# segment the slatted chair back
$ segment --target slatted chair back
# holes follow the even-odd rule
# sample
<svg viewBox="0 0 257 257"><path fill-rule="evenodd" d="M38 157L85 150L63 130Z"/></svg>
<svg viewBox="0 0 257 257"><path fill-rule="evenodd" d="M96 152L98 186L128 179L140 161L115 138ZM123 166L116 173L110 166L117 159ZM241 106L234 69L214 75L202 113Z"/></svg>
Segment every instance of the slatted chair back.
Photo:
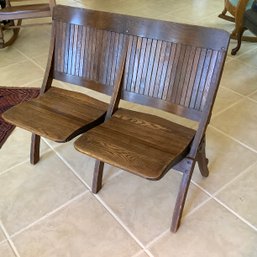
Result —
<svg viewBox="0 0 257 257"><path fill-rule="evenodd" d="M208 176L208 162L205 152L205 131L210 118L211 112L221 76L227 52L229 41L229 34L225 31L214 29L181 24L144 18L93 11L84 11L84 17L93 16L101 29L108 27L111 31L124 34L127 50L122 79L122 83L115 85L105 122L95 127L76 140L75 145L77 150L96 159L92 190L96 194L101 188L104 162L144 178L155 180L161 179L171 168L181 171L183 175L174 211L171 229L174 233L178 229L188 189L196 161L203 176ZM120 108L119 103L121 99L143 105L154 107L198 122L198 127L194 130L151 114ZM115 22L111 28L109 25L111 20Z"/></svg>
<svg viewBox="0 0 257 257"><path fill-rule="evenodd" d="M123 90L122 99L159 108L197 121L201 119L209 90L213 88L212 98L214 97L220 77L220 72L223 67L228 43L227 32L218 30L174 23L97 11L74 8L67 8L63 6L56 6L54 13L55 43L55 56L53 77L64 81L89 87L110 95L119 64L120 55L126 39L129 42L123 82ZM110 86L110 88L95 86L94 81Z"/></svg>
<svg viewBox="0 0 257 257"><path fill-rule="evenodd" d="M125 71L123 99L160 108L184 117L199 121L206 102L208 93L211 87L217 87L219 81L220 71L223 66L228 42L227 33L222 31L218 31L214 29L178 24L167 22L144 19L143 26L149 29L140 33L135 32L136 35L129 35L129 46L126 66ZM134 18L133 26L139 29L143 20Z"/></svg>
<svg viewBox="0 0 257 257"><path fill-rule="evenodd" d="M120 30L120 20L115 19L115 15L107 13L101 15L108 16L108 21L103 25L100 18L94 15L94 11L63 6L57 6L54 10L53 19L54 36L53 37L54 42L52 52L53 60L51 69L52 78L82 86L107 94L111 95L118 70L120 66L121 56L124 49L125 40L126 36L124 31Z"/></svg>

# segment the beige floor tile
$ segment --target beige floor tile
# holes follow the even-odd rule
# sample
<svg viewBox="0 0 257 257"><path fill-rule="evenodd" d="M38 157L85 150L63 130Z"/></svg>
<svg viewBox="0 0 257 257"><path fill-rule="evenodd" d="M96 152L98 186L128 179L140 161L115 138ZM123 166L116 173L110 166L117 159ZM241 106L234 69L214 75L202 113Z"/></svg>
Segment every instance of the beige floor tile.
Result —
<svg viewBox="0 0 257 257"><path fill-rule="evenodd" d="M139 246L135 242L127 233L111 216L106 210L89 192L80 199L61 210L40 223L32 227L28 230L13 238L15 244L21 256L32 257L62 257L66 256L83 257L105 257L109 256L116 257L120 257L131 256L139 250Z"/></svg>
<svg viewBox="0 0 257 257"><path fill-rule="evenodd" d="M249 97L255 101L257 101L257 92L254 93L250 96Z"/></svg>
<svg viewBox="0 0 257 257"><path fill-rule="evenodd" d="M99 194L103 199L140 240L145 244L152 240L157 236L170 227L171 221L171 217L177 194L179 185L182 177L178 172L170 171L164 178L159 181L149 181L125 172L115 177L103 187ZM193 185L191 185L185 208L184 215L185 215L203 201L207 199L208 197Z"/></svg>
<svg viewBox="0 0 257 257"><path fill-rule="evenodd" d="M249 100L245 100L241 102L230 108L226 111L214 118L211 123L215 127L221 130L251 147L257 150L257 140L256 142L257 134L257 103Z"/></svg>
<svg viewBox="0 0 257 257"><path fill-rule="evenodd" d="M213 111L213 115L214 115L234 104L244 98L233 91L223 87L219 87L217 96L215 100Z"/></svg>
<svg viewBox="0 0 257 257"><path fill-rule="evenodd" d="M228 55L232 57L235 60L241 60L241 56L242 56L242 60L245 59L244 63L246 64L250 64L247 60L247 58L243 58L243 55L256 49L257 47L256 43L249 42L243 41L242 40L241 46L239 50L235 56L231 55L231 51L237 46L237 40L235 40L231 39L228 51ZM251 36L254 34L248 33L250 34L244 33L245 36ZM231 29L230 33L232 31Z"/></svg>
<svg viewBox="0 0 257 257"><path fill-rule="evenodd" d="M148 257L150 256L145 253L145 252L141 252L137 254L132 256L133 257Z"/></svg>
<svg viewBox="0 0 257 257"><path fill-rule="evenodd" d="M150 249L155 257L168 257L172 256L187 257L197 257L201 256L216 257L226 256L227 257L255 257L257 252L257 233L229 212L223 207L214 201L210 201L196 212L186 219L176 234L168 233L153 245Z"/></svg>
<svg viewBox="0 0 257 257"><path fill-rule="evenodd" d="M193 176L193 180L202 187L206 189L208 192L213 193L229 182L236 176L246 169L256 161L257 155L253 152L211 128L207 129L207 156L209 160L209 177L203 178L200 173L197 164Z"/></svg>
<svg viewBox="0 0 257 257"><path fill-rule="evenodd" d="M10 247L7 242L5 243L0 245L0 256L3 257L15 257L15 255Z"/></svg>
<svg viewBox="0 0 257 257"><path fill-rule="evenodd" d="M43 77L43 71L38 67L36 65L29 61L26 61L18 63L1 68L0 69L0 75L1 73L0 80L0 85L3 86L13 86L13 87L17 86L21 86L27 83L34 81Z"/></svg>
<svg viewBox="0 0 257 257"><path fill-rule="evenodd" d="M93 175L95 160L95 159L89 157L79 152L74 148L73 143L76 140L73 140L65 144L59 145L55 145L55 150L61 155L63 159L69 163L69 164L90 187L91 187ZM119 172L118 170L111 166L107 164L105 164L103 181L103 185L115 172Z"/></svg>
<svg viewBox="0 0 257 257"><path fill-rule="evenodd" d="M3 232L0 227L0 243L4 241L5 239L5 237ZM1 255L0 254L0 256L1 256Z"/></svg>
<svg viewBox="0 0 257 257"><path fill-rule="evenodd" d="M199 1L188 1L187 0L186 5L183 9L179 10L176 10L176 16L181 17L186 17L194 24L199 24L201 20L205 19L216 14L216 12L218 16L219 12L223 9L223 2L221 1L215 1L207 0L203 2Z"/></svg>
<svg viewBox="0 0 257 257"><path fill-rule="evenodd" d="M237 57L237 59L247 64L249 64L255 67L257 67L257 60L256 56L257 52L256 43L251 43L251 44L253 48L253 50L247 52Z"/></svg>
<svg viewBox="0 0 257 257"><path fill-rule="evenodd" d="M6 170L9 169L18 164L29 160L30 152L31 137L31 133L22 129L18 128L16 128L9 137L0 150L1 157L0 160L0 174ZM49 150L49 147L43 142L41 142L41 153L43 153L48 150Z"/></svg>
<svg viewBox="0 0 257 257"><path fill-rule="evenodd" d="M33 58L32 59L44 69L45 69L47 64L48 58L48 54L44 54Z"/></svg>
<svg viewBox="0 0 257 257"><path fill-rule="evenodd" d="M221 82L221 86L229 88L243 95L248 95L253 92L257 90L257 86L256 82L257 78L256 68L253 67L241 62L237 60L233 60L227 63L226 63L222 77Z"/></svg>
<svg viewBox="0 0 257 257"><path fill-rule="evenodd" d="M0 52L0 68L3 67L5 67L11 64L12 64L26 60L26 57L25 57L16 50L13 48L8 47L4 49L1 49Z"/></svg>
<svg viewBox="0 0 257 257"><path fill-rule="evenodd" d="M40 218L49 212L53 210L87 189L82 184L53 152L45 153L38 164L34 166L28 163L23 164L0 176L0 193L1 197L0 202L0 218L2 222L9 234L12 234Z"/></svg>
<svg viewBox="0 0 257 257"><path fill-rule="evenodd" d="M48 54L50 40L50 36L48 32L49 30L50 29L44 26L39 26L37 27L31 27L24 29L21 30L18 38L14 45L14 47L22 52L22 53L31 58L40 55L44 54Z"/></svg>
<svg viewBox="0 0 257 257"><path fill-rule="evenodd" d="M219 193L217 197L237 213L247 220L257 228L257 204L256 206L257 198L257 183L256 185L257 177L257 165L254 165L248 172L241 176L225 189Z"/></svg>

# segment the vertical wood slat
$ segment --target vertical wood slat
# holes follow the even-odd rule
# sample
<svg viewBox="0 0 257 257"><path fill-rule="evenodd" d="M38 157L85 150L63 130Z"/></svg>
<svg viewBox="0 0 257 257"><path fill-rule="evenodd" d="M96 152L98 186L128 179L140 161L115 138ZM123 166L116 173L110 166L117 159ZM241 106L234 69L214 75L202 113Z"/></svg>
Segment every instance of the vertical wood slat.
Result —
<svg viewBox="0 0 257 257"><path fill-rule="evenodd" d="M143 38L134 35L129 37L129 41L125 69L124 90L175 103L190 109L201 110L206 99L206 93L208 90L215 61L217 54L210 50L155 39ZM125 35L109 31L103 31L93 28L76 25L67 25L61 22L56 22L56 32L57 36L56 49L57 60L55 66L58 71L96 81L108 85L113 85L117 69L119 52ZM68 40L64 41L66 33Z"/></svg>
<svg viewBox="0 0 257 257"><path fill-rule="evenodd" d="M59 21L55 22L56 34L56 47L55 56L56 54L55 68L58 72L62 72L69 75L81 77L89 80L93 80L108 85L113 85L115 78L118 62L119 53L121 50L121 44L123 44L124 35L109 31L98 30L94 28L71 24L68 25ZM65 34L67 39L64 42Z"/></svg>

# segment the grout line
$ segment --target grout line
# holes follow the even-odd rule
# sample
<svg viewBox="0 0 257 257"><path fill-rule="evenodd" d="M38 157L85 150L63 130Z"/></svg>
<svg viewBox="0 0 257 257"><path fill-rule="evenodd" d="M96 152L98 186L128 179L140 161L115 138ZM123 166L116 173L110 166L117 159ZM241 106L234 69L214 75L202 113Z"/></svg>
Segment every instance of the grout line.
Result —
<svg viewBox="0 0 257 257"><path fill-rule="evenodd" d="M136 242L143 250L147 252L148 251L143 244L130 230L121 220L101 198L99 195L93 194L92 194L98 201L98 202L102 204L103 206L110 214L123 228ZM50 144L46 141L46 143L50 146L60 159L64 162L67 167L71 169L71 170L74 174L86 187L90 189L89 185L83 180L82 179L73 168ZM148 254L150 253L151 252L147 253L150 257L152 257L152 256Z"/></svg>
<svg viewBox="0 0 257 257"><path fill-rule="evenodd" d="M39 56L43 56L44 55L39 55L31 58L18 49L15 47L14 46L15 50L16 50L28 60L32 62L34 64L44 72L45 72L45 69L40 65L32 59L33 58L35 58Z"/></svg>
<svg viewBox="0 0 257 257"><path fill-rule="evenodd" d="M217 117L219 115L223 113L236 105L244 101L246 97L246 96L241 95L240 96L244 98L242 99L240 99L237 101L228 106L217 112L212 114L211 119L213 119Z"/></svg>
<svg viewBox="0 0 257 257"><path fill-rule="evenodd" d="M79 180L88 190L91 190L91 188L81 177L75 170L65 159L66 158L63 158L61 154L57 151L56 150L47 140L44 140L45 142L52 150L58 157L71 171Z"/></svg>
<svg viewBox="0 0 257 257"><path fill-rule="evenodd" d="M7 239L6 238L4 239L0 242L0 247L5 243L7 242ZM1 229L1 224L0 227Z"/></svg>
<svg viewBox="0 0 257 257"><path fill-rule="evenodd" d="M111 215L123 228L135 241L143 250L147 252L148 251L144 245L133 233L128 227L127 225L122 222L122 221L114 212L104 201L99 195L95 195L94 193L95 198L100 202Z"/></svg>
<svg viewBox="0 0 257 257"><path fill-rule="evenodd" d="M13 166L9 168L8 168L2 172L0 173L0 177L5 174L12 170L13 169L20 166L25 163L28 162L29 158L26 159L26 160L17 164L16 164Z"/></svg>
<svg viewBox="0 0 257 257"><path fill-rule="evenodd" d="M208 126L215 130L223 135L236 142L240 144L249 150L250 150L255 153L257 153L257 149L256 151L255 149L251 147L239 140L233 137L219 129L214 126L215 125L209 124Z"/></svg>
<svg viewBox="0 0 257 257"><path fill-rule="evenodd" d="M30 157L26 158L26 160L14 165L14 166L7 168L7 169L0 173L0 177L5 174L14 169L28 162L29 162L30 158L28 158ZM45 154L53 150L51 149L47 148L49 149L46 149L46 150L41 153L44 154Z"/></svg>
<svg viewBox="0 0 257 257"><path fill-rule="evenodd" d="M213 195L211 194L199 185L191 180L195 186L196 186L207 193L210 197L211 195L211 199L215 200L217 202L230 212L232 214L242 221L244 223L250 227L257 232L257 228L248 221L242 217L242 216L237 213L224 203Z"/></svg>
<svg viewBox="0 0 257 257"><path fill-rule="evenodd" d="M257 232L257 227L256 227L253 225L248 221L240 215L237 213L224 203L214 196L213 199L229 211L233 214L244 223L248 225L250 227Z"/></svg>
<svg viewBox="0 0 257 257"><path fill-rule="evenodd" d="M6 238L8 243L9 243L9 245L14 253L16 257L21 257L18 251L9 235L3 224L1 220L0 221L0 227L2 230Z"/></svg>
<svg viewBox="0 0 257 257"><path fill-rule="evenodd" d="M250 101L255 102L253 103L257 103L257 100L250 97L253 95L257 93L257 90L247 96L247 100Z"/></svg>
<svg viewBox="0 0 257 257"><path fill-rule="evenodd" d="M209 197L194 208L190 211L184 216L182 216L183 219L187 218L187 217L192 215L193 214L199 209L212 199L212 197L208 194ZM202 190L201 188L198 189ZM194 182L193 184L195 185Z"/></svg>
<svg viewBox="0 0 257 257"><path fill-rule="evenodd" d="M213 194L214 197L229 186L231 184L235 181L239 179L242 176L249 172L251 168L255 166L257 163L257 161L255 162L239 174L237 176L232 179L218 190L214 193Z"/></svg>
<svg viewBox="0 0 257 257"><path fill-rule="evenodd" d="M140 251L133 255L131 256L134 257L138 257L142 254L144 253L150 257L154 257L152 253L148 250L140 250Z"/></svg>
<svg viewBox="0 0 257 257"><path fill-rule="evenodd" d="M18 231L11 235L11 239L12 238L27 230L33 226L50 217L59 211L65 208L65 207L79 199L88 193L90 192L88 191L84 191L86 192L83 192L78 195L67 201L66 202L55 209L49 212L40 218L26 226Z"/></svg>
<svg viewBox="0 0 257 257"><path fill-rule="evenodd" d="M167 229L166 230L156 237L146 245L146 248L148 248L152 246L152 245L158 241L167 234L171 232L169 231L171 230Z"/></svg>

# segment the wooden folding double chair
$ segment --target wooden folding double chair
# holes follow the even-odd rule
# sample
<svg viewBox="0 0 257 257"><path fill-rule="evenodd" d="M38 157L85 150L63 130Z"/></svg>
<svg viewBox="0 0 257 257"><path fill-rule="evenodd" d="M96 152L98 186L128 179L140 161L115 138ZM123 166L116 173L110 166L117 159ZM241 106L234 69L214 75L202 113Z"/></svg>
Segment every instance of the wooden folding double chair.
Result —
<svg viewBox="0 0 257 257"><path fill-rule="evenodd" d="M65 142L84 132L75 142L75 149L96 159L92 190L95 194L100 191L104 162L150 180L160 180L171 168L181 171L183 175L172 220L171 230L175 232L178 228L193 170L197 161L203 176L208 176L207 158L205 152L205 132L211 116L211 112L221 76L229 42L229 33L220 30L136 17L70 7L58 5L54 8L51 43L48 63L40 96L36 99L18 105L6 112L2 117L9 122L32 132L31 163L35 164L39 159L39 146L40 136L59 142ZM119 104L121 99L127 101L160 109L197 122L198 126L195 130L157 116L127 109L121 108ZM53 79L82 86L111 96L109 104L102 102L85 94L69 91L51 86Z"/></svg>

